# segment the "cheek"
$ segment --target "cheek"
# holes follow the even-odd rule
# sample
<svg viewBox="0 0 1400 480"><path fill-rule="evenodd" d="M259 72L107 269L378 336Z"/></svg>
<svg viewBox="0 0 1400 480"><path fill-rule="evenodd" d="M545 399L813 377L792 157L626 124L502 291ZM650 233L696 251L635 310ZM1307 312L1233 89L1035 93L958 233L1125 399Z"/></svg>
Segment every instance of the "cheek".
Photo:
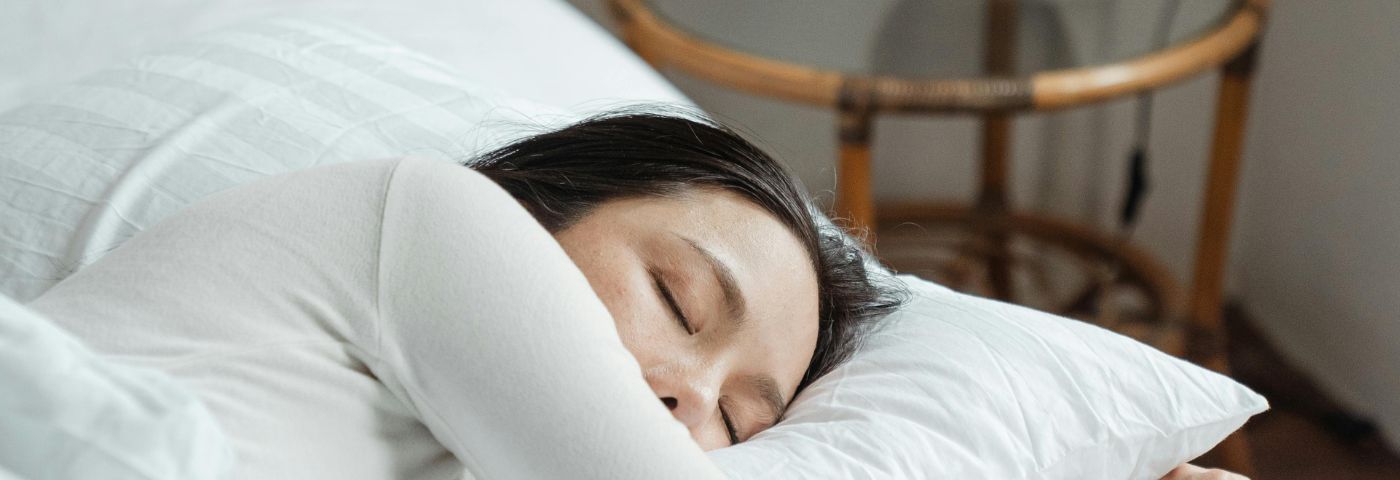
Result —
<svg viewBox="0 0 1400 480"><path fill-rule="evenodd" d="M639 251L615 232L603 231L591 223L585 223L556 237L566 252L586 277L592 289L604 304L615 322L615 326L624 345L645 369L664 361L665 323L656 321L667 312L660 310L660 302L655 296L653 282Z"/></svg>
<svg viewBox="0 0 1400 480"><path fill-rule="evenodd" d="M645 297L650 294L650 282L635 280L629 282L625 281L624 286L614 291L607 298L602 298L609 311L613 316L618 333L624 345L645 370L665 360L663 355L666 351L664 347L667 338L666 331L658 326L662 323L657 321L654 302Z"/></svg>
<svg viewBox="0 0 1400 480"><path fill-rule="evenodd" d="M577 256L574 260L589 282L591 287L613 317L618 333L626 348L644 367L659 360L656 356L662 333L657 327L655 300L651 299L652 287L650 276L638 260L624 252L595 251Z"/></svg>
<svg viewBox="0 0 1400 480"><path fill-rule="evenodd" d="M611 245L607 239L587 230L571 230L556 237L568 256L585 276L595 294L601 299L615 319L623 315L630 308L628 271L630 263L634 262L631 256L621 249Z"/></svg>

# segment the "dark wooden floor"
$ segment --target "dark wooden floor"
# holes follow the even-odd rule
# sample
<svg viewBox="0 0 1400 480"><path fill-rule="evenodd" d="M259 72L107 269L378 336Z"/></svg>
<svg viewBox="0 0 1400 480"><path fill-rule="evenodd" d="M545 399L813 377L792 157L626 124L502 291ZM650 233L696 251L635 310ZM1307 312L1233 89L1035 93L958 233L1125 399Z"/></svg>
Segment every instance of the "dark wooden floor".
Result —
<svg viewBox="0 0 1400 480"><path fill-rule="evenodd" d="M1363 419L1353 417L1324 394L1303 374L1295 369L1261 338L1253 327L1254 321L1238 309L1231 309L1226 316L1231 337L1230 350L1234 377L1269 398L1274 409L1252 419L1245 429L1251 443L1257 480L1325 479L1330 480L1400 480L1400 457L1386 447L1373 426Z"/></svg>
<svg viewBox="0 0 1400 480"><path fill-rule="evenodd" d="M1317 421L1288 410L1276 410L1255 418L1246 429L1254 455L1256 471L1255 480L1300 480L1304 479L1343 480L1400 480L1400 461L1374 439L1358 442L1344 441L1320 426Z"/></svg>

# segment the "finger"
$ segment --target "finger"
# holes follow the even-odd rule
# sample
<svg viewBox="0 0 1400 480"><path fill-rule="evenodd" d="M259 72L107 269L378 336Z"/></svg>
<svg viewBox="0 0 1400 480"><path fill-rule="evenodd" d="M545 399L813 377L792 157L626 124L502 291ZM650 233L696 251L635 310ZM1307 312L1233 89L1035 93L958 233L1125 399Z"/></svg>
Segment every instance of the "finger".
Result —
<svg viewBox="0 0 1400 480"><path fill-rule="evenodd" d="M1207 469L1189 464L1182 464L1167 474L1162 480L1248 480L1248 478L1240 475L1217 469Z"/></svg>
<svg viewBox="0 0 1400 480"><path fill-rule="evenodd" d="M1201 473L1206 472L1206 469L1190 464L1181 464L1166 475L1162 480L1187 480L1191 478L1191 476Z"/></svg>

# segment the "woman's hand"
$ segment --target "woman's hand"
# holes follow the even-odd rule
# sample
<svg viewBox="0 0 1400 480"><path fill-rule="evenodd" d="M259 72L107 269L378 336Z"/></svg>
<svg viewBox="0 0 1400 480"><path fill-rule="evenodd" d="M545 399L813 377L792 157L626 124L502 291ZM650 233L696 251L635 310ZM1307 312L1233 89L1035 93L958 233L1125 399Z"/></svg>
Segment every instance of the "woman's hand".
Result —
<svg viewBox="0 0 1400 480"><path fill-rule="evenodd" d="M1214 469L1206 469L1189 464L1182 464L1167 474L1162 480L1248 480L1247 477L1222 470Z"/></svg>

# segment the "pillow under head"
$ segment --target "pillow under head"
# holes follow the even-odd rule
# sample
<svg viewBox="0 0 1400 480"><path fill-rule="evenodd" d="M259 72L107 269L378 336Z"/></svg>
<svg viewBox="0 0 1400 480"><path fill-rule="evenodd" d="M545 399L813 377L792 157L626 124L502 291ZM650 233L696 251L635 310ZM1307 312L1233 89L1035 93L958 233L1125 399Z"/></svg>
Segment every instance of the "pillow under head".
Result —
<svg viewBox="0 0 1400 480"><path fill-rule="evenodd" d="M885 320L851 361L814 383L794 402L783 422L742 444L710 454L733 478L863 478L1158 479L1177 465L1199 456L1268 405L1263 398L1232 380L1096 326L1008 304L961 294L912 276L900 276L911 290L911 302Z"/></svg>

